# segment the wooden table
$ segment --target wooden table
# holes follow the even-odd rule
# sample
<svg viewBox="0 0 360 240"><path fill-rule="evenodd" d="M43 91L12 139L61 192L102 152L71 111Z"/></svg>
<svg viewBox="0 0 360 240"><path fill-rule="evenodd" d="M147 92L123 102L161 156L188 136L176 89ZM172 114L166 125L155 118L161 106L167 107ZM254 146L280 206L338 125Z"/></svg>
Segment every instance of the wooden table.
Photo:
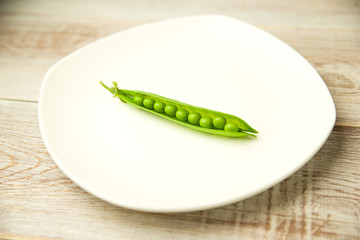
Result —
<svg viewBox="0 0 360 240"><path fill-rule="evenodd" d="M217 0L170 0L166 1L144 0L70 1L25 0L21 1L0 1L0 239L11 239L197 239L360 239L360 0L305 0L301 1L263 0ZM266 191L240 202L215 209L188 213L162 214L136 212L111 205L85 192L66 177L57 167L45 148L39 129L37 113L39 91L44 74L50 66L69 53L97 39L122 30L145 23L168 18L201 14L223 14L245 21L269 32L286 42L306 58L316 69L324 79L334 99L337 110L337 121L334 130L321 150L302 168L286 180Z"/></svg>

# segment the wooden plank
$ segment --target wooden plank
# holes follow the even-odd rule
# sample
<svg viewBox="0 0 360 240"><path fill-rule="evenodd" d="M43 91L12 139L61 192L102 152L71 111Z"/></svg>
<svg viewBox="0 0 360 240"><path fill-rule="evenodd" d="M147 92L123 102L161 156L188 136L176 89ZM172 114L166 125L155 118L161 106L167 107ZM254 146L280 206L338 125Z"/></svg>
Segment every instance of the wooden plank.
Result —
<svg viewBox="0 0 360 240"><path fill-rule="evenodd" d="M18 99L35 101L38 99L41 83L46 72L50 67L63 57L91 42L115 32L143 23L143 21L118 19L116 20L100 20L96 18L63 18L63 16L52 17L48 14L16 13L6 13L0 13L0 46L0 74L3 78L0 82L0 98L7 99Z"/></svg>
<svg viewBox="0 0 360 240"><path fill-rule="evenodd" d="M37 122L37 103L0 101L0 238L27 239L50 239L54 238L73 239L223 239L332 239L356 239L360 234L360 187L360 164L359 159L360 127L336 127L327 142L311 161L287 180L262 193L238 203L211 210L177 214L157 214L136 212L111 205L85 192L67 178L56 166L48 154L42 141Z"/></svg>
<svg viewBox="0 0 360 240"><path fill-rule="evenodd" d="M293 1L235 0L214 1L200 0L195 1L171 0L167 1L145 0L136 1L98 0L72 1L22 0L16 1L0 1L0 220L0 239L194 239L360 239L360 164L359 160L360 124L360 5L358 0L334 0L330 1L316 0ZM327 142L311 161L289 178L268 190L241 202L210 210L178 214L155 214L132 211L109 204L85 192L67 178L57 167L47 152L40 134L37 116L37 101L42 78L49 67L65 55L103 36L151 21L197 14L224 14L246 21L282 39L304 56L322 76L334 99L337 110L337 123ZM20 101L7 101L15 98Z"/></svg>
<svg viewBox="0 0 360 240"><path fill-rule="evenodd" d="M45 13L53 16L60 15L64 18L77 16L78 18L87 17L99 17L102 19L110 18L115 19L120 17L126 19L141 19L146 21L150 19L160 19L192 15L207 14L223 14L239 18L254 24L259 24L270 23L278 25L292 26L296 25L307 26L320 26L325 27L330 26L353 27L358 27L360 8L357 0L334 0L330 1L316 0L290 1L274 0L270 1L258 0L246 0L242 1L230 0L220 0L215 1L199 0L195 1L187 0L169 0L165 1L149 0L133 1L129 0L125 1L109 0L104 1L88 0L86 2L66 0L60 1L34 0L29 5L27 0L23 0L13 1L9 0L3 2L1 10L8 12L15 12L41 14Z"/></svg>
<svg viewBox="0 0 360 240"><path fill-rule="evenodd" d="M269 3L265 1L221 1L212 3L172 0L160 4L153 0L135 1L110 1L106 3L97 1L78 2L66 1L61 2L36 0L28 4L22 1L3 1L0 10L0 74L3 78L0 82L0 98L13 99L37 100L42 79L45 73L53 64L64 56L81 47L97 39L119 31L151 21L187 15L219 13L235 17L255 25L279 37L291 45L308 59L325 78L336 75L341 77L336 81L359 81L360 22L360 7L356 1L351 0L345 1L335 0L325 4L321 1L302 1L300 5L293 2L273 1ZM330 78L327 82L330 86L334 85ZM359 109L357 105L351 109Z"/></svg>

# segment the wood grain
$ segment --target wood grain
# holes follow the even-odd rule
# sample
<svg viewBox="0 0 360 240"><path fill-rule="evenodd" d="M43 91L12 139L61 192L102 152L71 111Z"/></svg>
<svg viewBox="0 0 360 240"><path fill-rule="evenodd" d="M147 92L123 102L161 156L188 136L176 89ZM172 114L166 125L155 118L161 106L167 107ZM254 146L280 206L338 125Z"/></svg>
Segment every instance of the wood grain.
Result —
<svg viewBox="0 0 360 240"><path fill-rule="evenodd" d="M300 4L289 3L285 4L278 0L270 4L265 1L214 1L213 5L203 1L185 1L173 0L160 3L153 0L139 1L135 3L131 1L107 1L107 3L96 1L77 2L69 1L40 1L34 1L29 5L22 1L2 1L0 9L0 66L0 74L5 77L0 83L0 98L37 100L42 79L49 67L71 52L97 39L128 28L145 23L166 18L200 14L224 14L235 17L255 25L273 34L291 45L308 59L311 63L316 64L328 65L327 72L334 67L334 61L335 53L341 53L341 59L345 59L347 72L342 72L342 68L338 68L337 73L346 76L348 72L356 72L359 68L359 55L360 27L356 23L360 22L360 9L358 1L331 1L331 4L323 4L323 1L304 1ZM345 52L339 43L346 43L350 41ZM307 56L308 52L316 56L314 60ZM27 85L27 81L34 83ZM334 54L329 59L329 54Z"/></svg>
<svg viewBox="0 0 360 240"><path fill-rule="evenodd" d="M150 234L158 239L201 239L241 239L241 236L246 236L250 239L309 239L313 237L320 239L356 239L360 234L360 172L353 169L360 169L359 155L360 128L344 127L336 127L325 145L311 161L293 176L265 192L235 204L211 210L179 214L161 214L141 213L120 208L102 201L86 193L69 180L56 166L48 154L41 138L37 122L37 104L11 101L0 101L1 112L0 153L0 238L29 239L54 238L77 239L146 239Z"/></svg>
<svg viewBox="0 0 360 240"><path fill-rule="evenodd" d="M176 239L196 239L207 240L230 239L360 239L360 115L360 2L356 0L320 0L286 1L244 0L204 1L177 0L161 1L154 0L124 1L109 0L57 1L36 0L28 1L2 1L0 8L0 239L157 239L161 240ZM210 210L178 214L159 214L136 212L111 205L85 192L66 177L57 167L49 155L40 134L37 115L37 101L43 76L49 67L69 53L97 39L122 30L145 23L168 18L199 14L225 14L250 23L276 36L290 45L308 60L322 76L332 95L337 109L337 121L334 130L321 150L302 168L289 178L268 190L241 202Z"/></svg>

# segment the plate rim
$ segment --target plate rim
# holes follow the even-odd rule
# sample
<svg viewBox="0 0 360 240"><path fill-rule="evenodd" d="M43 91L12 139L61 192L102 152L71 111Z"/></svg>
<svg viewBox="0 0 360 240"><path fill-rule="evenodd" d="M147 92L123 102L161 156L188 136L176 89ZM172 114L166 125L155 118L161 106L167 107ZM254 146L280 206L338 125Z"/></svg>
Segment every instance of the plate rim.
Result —
<svg viewBox="0 0 360 240"><path fill-rule="evenodd" d="M301 55L293 48L275 36L257 27L232 17L221 15L213 15L204 15L188 16L166 19L147 23L116 32L102 38L96 40L70 53L59 60L48 69L42 80L38 102L38 117L40 132L44 143L50 156L62 172L76 184L81 188L102 200L120 207L138 211L147 212L170 213L199 211L223 206L243 200L256 195L272 187L291 176L309 161L321 148L327 140L331 133L336 123L336 110L334 101L326 84L314 67ZM332 102L333 118L329 122L331 126L326 133L325 136L313 152L309 154L307 158L300 162L290 171L288 171L286 175L278 178L275 181L269 182L261 187L245 195L237 196L227 200L215 203L202 205L200 206L172 208L156 208L132 205L127 202L111 199L85 183L71 172L58 158L49 142L48 137L44 128L43 118L44 110L43 104L44 100L44 93L46 89L46 83L48 78L56 67L69 58L78 53L96 45L107 39L141 29L153 25L157 25L160 23L172 21L179 21L190 18L226 18L232 21L237 21L261 32L269 36L285 45L290 49L305 62L306 62L313 71L322 82L327 90Z"/></svg>

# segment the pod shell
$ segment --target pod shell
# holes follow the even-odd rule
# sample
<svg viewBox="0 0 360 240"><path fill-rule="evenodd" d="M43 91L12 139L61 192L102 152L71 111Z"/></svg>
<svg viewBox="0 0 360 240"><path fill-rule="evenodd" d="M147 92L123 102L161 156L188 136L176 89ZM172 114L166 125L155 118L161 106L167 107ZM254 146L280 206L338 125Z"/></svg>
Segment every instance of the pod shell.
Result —
<svg viewBox="0 0 360 240"><path fill-rule="evenodd" d="M230 137L236 137L251 136L255 137L258 132L248 124L242 119L236 116L229 114L217 111L195 106L172 99L168 98L155 94L141 91L121 89L117 88L117 83L113 82L114 86L110 88L100 82L103 86L117 97L122 101L142 110L147 111L169 120L185 126L196 130L213 134L221 136ZM231 122L236 124L239 128L238 132L224 131L223 129L209 128L204 128L197 125L194 125L189 122L185 122L181 121L175 117L162 113L157 112L153 109L150 109L140 105L136 104L133 99L136 96L140 96L144 98L151 98L157 101L164 102L166 105L171 104L177 106L179 110L180 108L188 111L189 113L194 112L199 112L203 116L208 116L214 119L216 117L221 116L225 118L227 122Z"/></svg>

